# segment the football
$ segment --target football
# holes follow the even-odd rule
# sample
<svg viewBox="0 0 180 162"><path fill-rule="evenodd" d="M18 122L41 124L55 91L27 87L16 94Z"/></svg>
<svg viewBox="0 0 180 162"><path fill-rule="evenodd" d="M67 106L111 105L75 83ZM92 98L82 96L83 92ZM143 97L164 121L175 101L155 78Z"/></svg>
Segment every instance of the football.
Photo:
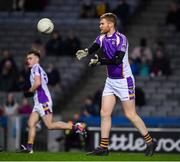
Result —
<svg viewBox="0 0 180 162"><path fill-rule="evenodd" d="M48 34L52 32L54 28L54 24L53 23L50 19L46 18L43 18L39 20L37 24L37 28L39 32Z"/></svg>

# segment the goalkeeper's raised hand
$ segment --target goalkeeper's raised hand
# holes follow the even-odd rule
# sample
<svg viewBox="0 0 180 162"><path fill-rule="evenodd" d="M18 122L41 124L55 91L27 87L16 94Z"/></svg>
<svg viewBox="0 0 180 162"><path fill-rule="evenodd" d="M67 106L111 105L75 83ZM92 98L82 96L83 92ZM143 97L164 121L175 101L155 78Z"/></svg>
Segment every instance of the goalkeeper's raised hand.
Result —
<svg viewBox="0 0 180 162"><path fill-rule="evenodd" d="M83 50L79 50L76 52L76 56L78 60L81 60L82 58L87 56L88 54L88 49L87 48Z"/></svg>
<svg viewBox="0 0 180 162"><path fill-rule="evenodd" d="M90 66L95 66L100 64L99 58L97 54L96 54L94 58L90 60L89 65Z"/></svg>

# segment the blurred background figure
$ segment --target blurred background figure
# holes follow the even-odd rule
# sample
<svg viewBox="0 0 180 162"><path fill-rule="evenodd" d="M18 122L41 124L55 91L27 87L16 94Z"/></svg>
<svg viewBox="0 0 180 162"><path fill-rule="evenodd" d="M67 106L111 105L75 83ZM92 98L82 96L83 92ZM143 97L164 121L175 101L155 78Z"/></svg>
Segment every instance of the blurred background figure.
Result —
<svg viewBox="0 0 180 162"><path fill-rule="evenodd" d="M7 96L7 98L5 104L3 106L4 115L8 116L15 115L18 113L19 104L17 103L13 95L14 94L9 93Z"/></svg>
<svg viewBox="0 0 180 162"><path fill-rule="evenodd" d="M169 6L168 12L166 16L166 24L169 26L173 26L171 27L177 28L178 26L177 27L179 19L178 14L178 7L176 3L175 2L171 2L171 4Z"/></svg>
<svg viewBox="0 0 180 162"><path fill-rule="evenodd" d="M49 40L48 41L46 44L45 48L46 48L47 55L51 56L49 55L61 56L63 53L64 45L64 41L59 32L60 31L55 30L56 31L53 31L52 36L53 37Z"/></svg>
<svg viewBox="0 0 180 162"><path fill-rule="evenodd" d="M80 17L83 18L95 18L96 16L96 8L92 0L83 0L83 2L81 6Z"/></svg>
<svg viewBox="0 0 180 162"><path fill-rule="evenodd" d="M0 72L2 72L2 70L6 62L7 61L11 62L12 68L15 69L13 70L17 72L18 71L16 63L13 56L9 50L3 50L2 54L2 58L0 62Z"/></svg>
<svg viewBox="0 0 180 162"><path fill-rule="evenodd" d="M25 3L26 0L13 0L13 6L12 7L13 11L24 11L25 9L25 5L24 7Z"/></svg>
<svg viewBox="0 0 180 162"><path fill-rule="evenodd" d="M58 70L53 63L49 63L48 66L47 70L48 80L48 85L54 87L59 88L59 87L61 83L61 78L60 74Z"/></svg>
<svg viewBox="0 0 180 162"><path fill-rule="evenodd" d="M140 41L139 46L136 46L132 51L130 54L131 64L132 67L133 65L134 71L135 74L139 74L141 76L149 76L150 72L150 65L151 67L153 57L152 52L150 48L151 47L148 47L146 38L141 38Z"/></svg>
<svg viewBox="0 0 180 162"><path fill-rule="evenodd" d="M74 57L77 50L81 48L81 44L80 40L75 34L73 31L69 31L71 32L68 32L67 38L65 40L65 48L66 54L72 57Z"/></svg>
<svg viewBox="0 0 180 162"><path fill-rule="evenodd" d="M130 7L128 3L126 3L126 0L118 0L118 4L116 8L114 9L114 13L116 14L120 21L122 25L121 29L122 27L122 29L127 25L130 14Z"/></svg>
<svg viewBox="0 0 180 162"><path fill-rule="evenodd" d="M97 6L96 4L96 9L97 17L99 17L104 14L104 13L109 12L110 8L109 10L109 3L107 2L105 2L101 0L102 1L98 2Z"/></svg>
<svg viewBox="0 0 180 162"><path fill-rule="evenodd" d="M16 70L14 69L11 61L7 60L8 61L5 61L0 74L0 91L7 91L5 92L15 91L16 89L17 77L18 75Z"/></svg>
<svg viewBox="0 0 180 162"><path fill-rule="evenodd" d="M141 38L139 44L139 46L136 46L132 51L130 55L131 58L136 62L142 62L142 58L143 59L147 60L147 62L151 62L153 57L152 52L150 48L147 44L147 39L145 38Z"/></svg>
<svg viewBox="0 0 180 162"><path fill-rule="evenodd" d="M152 63L151 76L167 76L171 74L171 71L169 59L166 57L161 49L157 49L155 53L155 55Z"/></svg>
<svg viewBox="0 0 180 162"><path fill-rule="evenodd" d="M41 39L37 39L33 41L31 45L31 49L35 50L40 51L42 59L46 54L46 53L44 45Z"/></svg>
<svg viewBox="0 0 180 162"><path fill-rule="evenodd" d="M84 116L88 117L89 116L95 116L99 115L99 111L97 106L93 103L93 98L90 96L89 96L85 98L84 103L81 108L81 115Z"/></svg>
<svg viewBox="0 0 180 162"><path fill-rule="evenodd" d="M26 115L30 114L32 112L32 108L31 104L30 104L28 99L27 98L23 98L22 105L19 106L19 112L18 110L19 114Z"/></svg>

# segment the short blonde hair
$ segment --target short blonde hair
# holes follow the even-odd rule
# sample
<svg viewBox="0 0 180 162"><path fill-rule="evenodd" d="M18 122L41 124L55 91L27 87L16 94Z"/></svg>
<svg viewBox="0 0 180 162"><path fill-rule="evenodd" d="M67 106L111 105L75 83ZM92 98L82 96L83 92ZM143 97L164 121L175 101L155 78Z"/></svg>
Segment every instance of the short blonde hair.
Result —
<svg viewBox="0 0 180 162"><path fill-rule="evenodd" d="M113 23L114 23L114 27L117 28L117 16L115 14L111 13L107 13L103 14L101 17L100 15L100 20L103 19L105 19Z"/></svg>

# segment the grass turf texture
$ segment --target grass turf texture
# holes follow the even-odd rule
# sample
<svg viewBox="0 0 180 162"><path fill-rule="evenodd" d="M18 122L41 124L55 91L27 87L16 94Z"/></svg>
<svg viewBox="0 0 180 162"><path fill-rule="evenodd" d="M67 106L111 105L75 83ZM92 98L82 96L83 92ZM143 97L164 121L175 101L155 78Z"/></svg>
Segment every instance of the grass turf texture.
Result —
<svg viewBox="0 0 180 162"><path fill-rule="evenodd" d="M163 154L157 153L152 157L147 157L143 155L145 154L139 153L110 153L109 156L88 156L83 152L69 152L71 153L63 152L56 153L42 152L36 152L33 154L16 153L10 152L1 152L0 155L0 161L180 161L180 154Z"/></svg>

